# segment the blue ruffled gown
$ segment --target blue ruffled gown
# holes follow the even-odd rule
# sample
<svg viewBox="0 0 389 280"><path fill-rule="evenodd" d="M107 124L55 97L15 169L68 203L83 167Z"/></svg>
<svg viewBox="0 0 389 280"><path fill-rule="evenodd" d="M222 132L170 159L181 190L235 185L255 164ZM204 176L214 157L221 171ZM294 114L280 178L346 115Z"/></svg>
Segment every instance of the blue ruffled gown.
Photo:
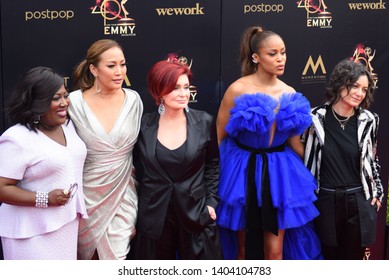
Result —
<svg viewBox="0 0 389 280"><path fill-rule="evenodd" d="M311 124L310 105L307 99L299 92L288 94L283 94L278 101L270 96L262 93L250 94L242 94L235 99L236 106L230 110L231 115L228 123L225 128L228 135L220 145L220 166L221 170L219 188L220 203L217 209L217 220L220 228L224 254L226 259L236 259L237 249L236 231L245 229L246 192L248 165L250 152L240 147L237 143L256 149L267 149L284 144L290 136L299 135ZM320 214L314 205L316 198L315 191L317 186L311 173L304 165L302 160L290 147L285 146L284 151L278 152L266 153L268 164L268 177L273 207L277 209L277 218L278 228L285 230L283 254L283 259L321 259L320 242L314 230L312 220ZM256 155L255 162L255 186L257 194L258 207L262 207L261 189L262 185L262 169L263 159L261 155ZM271 146L269 146L271 127L275 121L276 126Z"/></svg>

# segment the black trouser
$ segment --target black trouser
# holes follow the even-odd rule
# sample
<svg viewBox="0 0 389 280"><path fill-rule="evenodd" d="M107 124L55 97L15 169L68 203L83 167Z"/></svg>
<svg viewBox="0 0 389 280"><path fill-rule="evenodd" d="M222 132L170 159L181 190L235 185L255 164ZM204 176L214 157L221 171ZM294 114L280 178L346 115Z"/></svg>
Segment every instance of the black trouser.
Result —
<svg viewBox="0 0 389 280"><path fill-rule="evenodd" d="M368 217L366 215L367 211L374 211L374 207L369 205L370 202L364 198L362 187L340 187L322 186L318 196L317 207L320 212L319 216L315 221L322 244L322 252L325 259L338 260L362 260L365 252L365 246L362 246L363 243L361 233L361 220L366 221ZM370 226L362 226L365 228L375 233L375 228L370 228ZM364 210L370 207L371 209Z"/></svg>
<svg viewBox="0 0 389 280"><path fill-rule="evenodd" d="M156 248L156 255L157 259L164 260L173 260L179 258L177 254L183 246L183 237L184 231L182 233L179 225L178 220L174 212L172 212L172 206L170 202L166 219L162 233L160 238L155 242Z"/></svg>
<svg viewBox="0 0 389 280"><path fill-rule="evenodd" d="M223 259L223 257L216 222L213 222L206 227L200 232L192 233L194 232L189 232L182 227L175 213L172 203L169 204L165 225L161 235L159 239L155 241L156 259L165 260L181 259L185 260L208 259Z"/></svg>
<svg viewBox="0 0 389 280"><path fill-rule="evenodd" d="M139 230L131 243L131 249L127 259L148 260L168 260L181 259L188 260L205 259L212 260L210 259L222 260L223 256L219 236L219 230L216 224L216 222L209 218L210 223L205 226L201 231L195 231L191 232L185 229L181 224L174 210L172 203L170 202L166 216L166 220L160 237L156 240L151 238L145 233Z"/></svg>

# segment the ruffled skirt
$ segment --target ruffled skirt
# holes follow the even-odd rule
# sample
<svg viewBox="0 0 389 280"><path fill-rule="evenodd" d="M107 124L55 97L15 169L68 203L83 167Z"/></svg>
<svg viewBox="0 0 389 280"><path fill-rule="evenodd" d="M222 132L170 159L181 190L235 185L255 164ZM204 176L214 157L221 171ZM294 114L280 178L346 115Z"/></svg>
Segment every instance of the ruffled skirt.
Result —
<svg viewBox="0 0 389 280"><path fill-rule="evenodd" d="M316 199L315 191L317 187L312 175L295 152L286 146L284 151L267 153L270 188L273 206L277 209L277 221L279 229L286 230L284 242L284 258L303 259L320 258L320 244L311 221L320 214L314 205ZM217 209L218 223L221 228L232 232L245 229L246 191L247 181L248 163L250 152L239 148L232 138L226 138L220 146L221 166L221 172L219 188L220 203ZM258 207L262 206L261 190L262 186L262 167L263 161L261 155L256 155L255 185L257 192ZM306 248L301 248L301 240L308 240L304 246L310 247L311 253L306 253ZM222 241L230 239L222 237ZM289 234L288 229L293 229ZM301 249L303 253L298 253ZM289 238L292 234L293 238Z"/></svg>

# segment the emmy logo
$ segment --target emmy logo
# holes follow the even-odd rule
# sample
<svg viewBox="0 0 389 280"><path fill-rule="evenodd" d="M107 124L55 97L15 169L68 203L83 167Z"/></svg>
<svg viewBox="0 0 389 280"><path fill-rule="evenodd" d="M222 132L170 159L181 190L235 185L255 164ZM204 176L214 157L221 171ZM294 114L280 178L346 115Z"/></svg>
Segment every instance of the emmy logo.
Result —
<svg viewBox="0 0 389 280"><path fill-rule="evenodd" d="M104 20L104 35L112 35L131 36L135 36L135 21L132 17L128 17L129 13L125 6L128 0L96 0L96 5L90 9L92 9L92 14L98 14L102 16Z"/></svg>
<svg viewBox="0 0 389 280"><path fill-rule="evenodd" d="M364 255L363 260L369 260L370 258L371 252L370 248L366 248L365 250L365 254Z"/></svg>
<svg viewBox="0 0 389 280"><path fill-rule="evenodd" d="M318 14L317 17L322 18L331 18L331 13L327 11L327 7L324 1L325 0L320 0L316 1L312 0L302 0L298 3L298 7L301 8L305 8L305 9L307 12L307 17L309 17L309 14Z"/></svg>
<svg viewBox="0 0 389 280"><path fill-rule="evenodd" d="M117 21L119 21L118 25L134 25L134 20L133 18L129 18L127 17L129 13L124 6L124 4L128 1L126 0L122 0L120 6L121 4L121 8L123 11L124 17L121 18Z"/></svg>
<svg viewBox="0 0 389 280"><path fill-rule="evenodd" d="M101 3L100 8L100 12L104 19L107 20L111 21L117 19L118 19L118 25L134 25L134 19L128 17L129 13L126 9L124 5L125 3L126 5L127 0L121 0L119 4L119 0L105 0ZM101 2L102 1L97 0L97 2Z"/></svg>
<svg viewBox="0 0 389 280"><path fill-rule="evenodd" d="M366 69L369 71L373 78L374 82L374 87L378 88L377 87L378 79L378 75L372 71L375 69L372 66L371 62L375 56L375 49L373 52L370 47L366 47L361 44L358 44L356 48L352 57L351 60L362 63L366 65Z"/></svg>
<svg viewBox="0 0 389 280"><path fill-rule="evenodd" d="M192 103L197 103L196 97L197 93L197 89L195 85L190 85L189 88L190 94L190 98L189 102ZM187 65L190 69L192 66L193 61L192 59L189 63L188 60L185 56L181 56L178 58L178 62L182 64Z"/></svg>
<svg viewBox="0 0 389 280"><path fill-rule="evenodd" d="M184 64L185 64L190 68L191 68L193 61L192 59L188 65L188 59L186 57L182 56L178 58L179 63Z"/></svg>
<svg viewBox="0 0 389 280"><path fill-rule="evenodd" d="M306 12L307 22L307 27L331 28L332 16L332 14L328 11L326 10L328 9L326 4L325 4L324 0L300 0L300 1L296 3L298 8L304 8Z"/></svg>

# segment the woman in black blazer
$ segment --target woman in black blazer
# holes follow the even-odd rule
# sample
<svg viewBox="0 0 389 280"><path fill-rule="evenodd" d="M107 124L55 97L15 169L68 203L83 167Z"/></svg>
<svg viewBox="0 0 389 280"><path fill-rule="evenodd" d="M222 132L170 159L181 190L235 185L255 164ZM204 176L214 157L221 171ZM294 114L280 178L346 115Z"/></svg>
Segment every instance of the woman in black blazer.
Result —
<svg viewBox="0 0 389 280"><path fill-rule="evenodd" d="M215 212L219 199L217 194L219 175L219 156L215 124L212 116L205 112L189 109L188 104L190 93L189 88L192 76L191 71L186 64L179 63L176 58L170 58L165 61L160 61L153 65L147 77L149 92L158 106L158 112L145 114L142 119L141 128L135 153L136 178L139 182L138 199L137 235L130 251L131 259L222 259Z"/></svg>

